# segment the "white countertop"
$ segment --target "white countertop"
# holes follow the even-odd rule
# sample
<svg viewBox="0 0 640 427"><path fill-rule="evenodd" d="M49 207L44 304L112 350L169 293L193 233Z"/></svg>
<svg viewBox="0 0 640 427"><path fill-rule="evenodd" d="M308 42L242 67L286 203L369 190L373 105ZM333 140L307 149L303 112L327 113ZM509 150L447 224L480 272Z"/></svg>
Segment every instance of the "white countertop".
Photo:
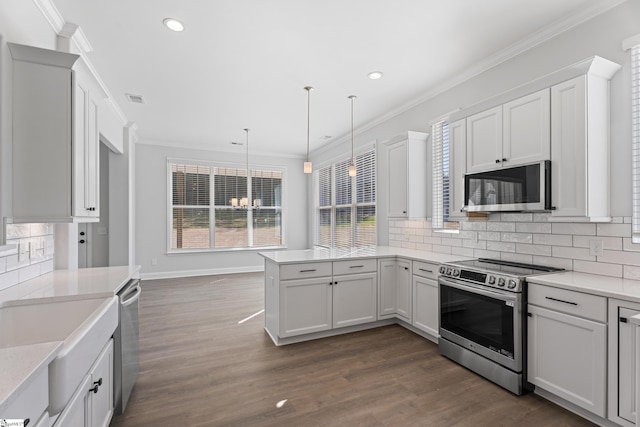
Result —
<svg viewBox="0 0 640 427"><path fill-rule="evenodd" d="M62 347L62 342L48 342L23 346L4 348L0 349L0 365L2 373L0 383L0 414L5 413L6 409L22 391L28 387L35 376L42 369L48 369L48 365L56 356Z"/></svg>
<svg viewBox="0 0 640 427"><path fill-rule="evenodd" d="M42 303L46 299L58 300L100 297L113 297L131 278L138 277L140 266L117 266L115 267L92 268L73 270L57 270L13 286L0 292L0 302L21 299L32 299ZM47 368L48 364L56 357L63 345L63 341L57 341L0 349L0 419L4 409L28 384L41 367Z"/></svg>
<svg viewBox="0 0 640 427"><path fill-rule="evenodd" d="M611 298L615 298L640 303L640 281L634 280L610 277L571 271L533 276L527 279L529 283L534 283L551 286L593 294Z"/></svg>
<svg viewBox="0 0 640 427"><path fill-rule="evenodd" d="M258 252L262 257L278 264L311 262L318 261L329 261L353 259L391 257L398 256L420 261L426 261L439 263L469 259L469 257L425 251L383 246L375 246L377 247L357 248L321 248L301 250L289 250L265 252Z"/></svg>

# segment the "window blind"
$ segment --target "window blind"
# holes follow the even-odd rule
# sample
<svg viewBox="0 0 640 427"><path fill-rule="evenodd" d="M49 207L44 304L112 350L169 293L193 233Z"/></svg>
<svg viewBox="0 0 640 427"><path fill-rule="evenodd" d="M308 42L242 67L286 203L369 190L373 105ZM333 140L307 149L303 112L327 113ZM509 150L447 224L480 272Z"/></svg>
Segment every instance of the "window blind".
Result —
<svg viewBox="0 0 640 427"><path fill-rule="evenodd" d="M355 246L359 247L372 246L377 244L376 215L376 157L374 151L370 151L357 156L356 161L357 174L355 178L356 180L356 209Z"/></svg>
<svg viewBox="0 0 640 427"><path fill-rule="evenodd" d="M631 100L632 130L631 134L632 140L632 243L640 243L640 44L637 44L631 48Z"/></svg>
<svg viewBox="0 0 640 427"><path fill-rule="evenodd" d="M433 184L432 191L432 228L437 229L444 229L444 186L443 178L444 174L443 165L444 154L443 147L443 135L444 121L440 121L432 125L432 180Z"/></svg>
<svg viewBox="0 0 640 427"><path fill-rule="evenodd" d="M319 170L315 175L316 179L315 184L317 195L316 199L318 208L316 215L316 222L315 226L316 234L316 244L320 246L329 247L333 247L332 238L333 233L332 228L332 193L331 165Z"/></svg>

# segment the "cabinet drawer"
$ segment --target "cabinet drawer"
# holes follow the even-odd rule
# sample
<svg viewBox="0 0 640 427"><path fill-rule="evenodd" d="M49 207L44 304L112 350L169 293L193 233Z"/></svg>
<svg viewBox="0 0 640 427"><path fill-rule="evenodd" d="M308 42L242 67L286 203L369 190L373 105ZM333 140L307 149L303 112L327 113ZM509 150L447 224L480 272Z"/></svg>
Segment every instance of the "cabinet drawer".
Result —
<svg viewBox="0 0 640 427"><path fill-rule="evenodd" d="M316 262L314 263L284 264L280 266L280 280L296 279L317 277L332 276L332 262Z"/></svg>
<svg viewBox="0 0 640 427"><path fill-rule="evenodd" d="M368 272L377 272L376 259L359 259L361 260L337 261L333 262L333 276L341 275L361 273Z"/></svg>
<svg viewBox="0 0 640 427"><path fill-rule="evenodd" d="M555 310L604 323L607 321L607 299L604 297L563 289L530 283L528 286L528 303Z"/></svg>
<svg viewBox="0 0 640 427"><path fill-rule="evenodd" d="M425 262L419 261L413 261L413 274L419 276L432 279L437 280L438 276L438 272L439 264Z"/></svg>

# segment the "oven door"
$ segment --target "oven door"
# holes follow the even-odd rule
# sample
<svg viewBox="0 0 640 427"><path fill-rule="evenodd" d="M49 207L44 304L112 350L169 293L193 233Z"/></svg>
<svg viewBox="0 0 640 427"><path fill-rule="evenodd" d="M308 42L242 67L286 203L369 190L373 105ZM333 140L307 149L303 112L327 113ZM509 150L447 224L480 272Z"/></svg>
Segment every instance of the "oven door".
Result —
<svg viewBox="0 0 640 427"><path fill-rule="evenodd" d="M440 309L440 336L463 347L498 363L517 373L522 372L523 332L522 309L522 294L507 292L450 280L440 277L439 281Z"/></svg>

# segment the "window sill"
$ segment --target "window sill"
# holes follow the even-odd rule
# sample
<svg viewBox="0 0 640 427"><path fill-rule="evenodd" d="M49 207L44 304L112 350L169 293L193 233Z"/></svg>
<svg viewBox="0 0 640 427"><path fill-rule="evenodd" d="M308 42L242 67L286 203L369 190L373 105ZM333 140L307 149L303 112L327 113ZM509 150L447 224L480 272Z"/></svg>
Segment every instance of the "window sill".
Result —
<svg viewBox="0 0 640 427"><path fill-rule="evenodd" d="M236 248L213 248L191 249L182 249L178 250L174 249L166 251L166 255L174 255L197 254L209 253L234 252L252 252L265 251L280 250L287 249L287 246L283 245L281 246L250 247Z"/></svg>

